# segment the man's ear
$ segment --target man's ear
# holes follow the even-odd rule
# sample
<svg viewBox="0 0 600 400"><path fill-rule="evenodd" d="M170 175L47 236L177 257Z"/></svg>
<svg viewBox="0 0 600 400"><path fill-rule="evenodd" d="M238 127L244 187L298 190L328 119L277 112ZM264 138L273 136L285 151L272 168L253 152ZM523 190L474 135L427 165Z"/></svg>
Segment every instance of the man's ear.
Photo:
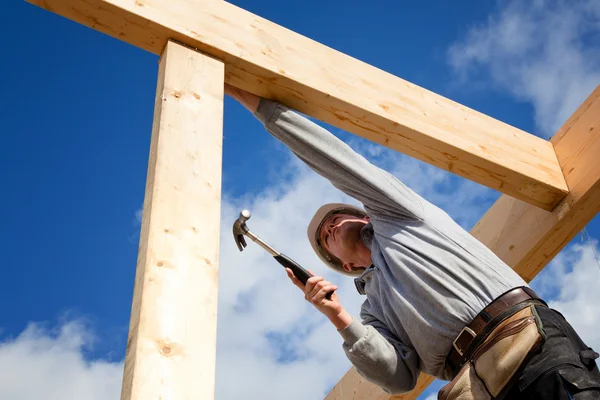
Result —
<svg viewBox="0 0 600 400"><path fill-rule="evenodd" d="M343 263L342 268L347 272L352 272L353 270L353 263Z"/></svg>

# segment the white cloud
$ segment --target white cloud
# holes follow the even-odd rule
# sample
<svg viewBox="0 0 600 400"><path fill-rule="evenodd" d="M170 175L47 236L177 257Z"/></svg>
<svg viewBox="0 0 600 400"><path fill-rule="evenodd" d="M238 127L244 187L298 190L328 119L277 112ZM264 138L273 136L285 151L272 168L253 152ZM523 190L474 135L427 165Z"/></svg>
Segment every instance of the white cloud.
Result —
<svg viewBox="0 0 600 400"><path fill-rule="evenodd" d="M258 192L256 196L224 197L222 208L216 399L228 399L242 396L248 399L286 398L291 400L323 398L350 366L342 350L340 337L326 319L304 300L303 296L288 280L283 269L261 248L250 240L244 252L239 252L233 240L231 226L241 209L248 208L254 214L247 225L266 241L304 266L324 275L339 285L339 295L345 307L357 316L363 298L356 293L352 280L329 271L318 260L310 248L305 235L306 224L315 209L324 202L352 201L293 157L283 166L273 185ZM19 368L12 368L12 386L0 385L0 395L3 389L23 393L17 400L38 398L27 385L29 371L46 366L37 376L50 376L38 386L48 393L56 392L56 398L71 399L62 391L76 381L81 390L86 390L101 400L99 386L115 398L120 390L122 365L99 361L85 363L82 353L91 337L78 325L67 325L56 335L31 327L15 340L4 345L0 351L0 366L14 363L15 357L9 357L5 349L27 349L28 356L19 358ZM467 228L483 213L496 194L492 191L366 141L351 139L351 145L375 163L390 170L421 194L445 209ZM556 261L551 273L562 276L564 263ZM58 376L44 372L55 370L57 365L62 365L62 373ZM77 392L77 398L94 398ZM311 383L298 385L298 381Z"/></svg>
<svg viewBox="0 0 600 400"><path fill-rule="evenodd" d="M543 295L551 299L549 306L561 312L587 345L600 352L600 338L597 334L600 330L600 315L598 311L598 304L600 304L600 292L597 287L600 280L600 261L597 257L600 253L595 240L584 243L577 243L570 246L559 254L532 282L532 286Z"/></svg>
<svg viewBox="0 0 600 400"><path fill-rule="evenodd" d="M121 363L113 363L101 360L86 361L82 353L94 340L90 331L80 322L67 322L57 329L47 330L36 324L31 324L18 336L0 343L0 399L21 400L79 400L83 399L94 400L113 400L119 398L123 368Z"/></svg>
<svg viewBox="0 0 600 400"><path fill-rule="evenodd" d="M141 209L136 210L135 215L135 223L136 225L140 225L142 221L143 213L143 206L139 208Z"/></svg>
<svg viewBox="0 0 600 400"><path fill-rule="evenodd" d="M333 326L305 300L300 292L288 280L283 269L261 248L251 241L241 254L234 243L230 227L241 209L248 208L253 214L247 225L264 240L280 251L339 285L338 293L344 306L357 316L364 298L356 292L352 279L330 272L318 261L306 239L306 226L313 212L324 202L356 202L335 189L330 183L315 174L295 158L291 158L272 187L266 188L254 198L224 199L221 230L221 259L217 366L217 399L227 399L242 396L249 399L259 398L322 399L350 367L341 347L341 339ZM444 208L465 226L474 223L487 207L485 201L491 202L495 192L476 184L457 178L451 178L450 174L361 139L351 138L349 144L376 164L389 170L422 195ZM311 384L297 385L298 379Z"/></svg>
<svg viewBox="0 0 600 400"><path fill-rule="evenodd" d="M531 1L524 0L500 3L501 7L489 16L486 21L469 29L465 36L448 49L448 60L463 87L476 85L487 89L492 88L505 92L533 106L536 125L541 136L549 137L563 124L589 94L600 82L600 2L594 0L556 1ZM600 303L600 293L597 289L597 283L600 277L600 270L593 255L594 244L577 244L566 248L533 280L532 285L546 297L552 300L549 304L563 313L583 339L596 349L600 349L600 341L597 334L600 324L596 305Z"/></svg>
<svg viewBox="0 0 600 400"><path fill-rule="evenodd" d="M306 223L313 210L323 202L345 200L342 196L325 182L292 160L295 173L282 172L289 180L284 189L270 189L244 204L236 200L230 201L224 209L221 291L219 322L218 398L225 399L243 395L247 398L286 398L293 399L322 398L349 366L340 347L340 340L333 328L298 295L283 273L277 272L278 265L257 246L251 243L245 253L240 254L233 244L229 226L241 208L250 207L256 216L249 223L263 238L304 265L314 268L340 284L340 294L346 307L356 313L362 300L355 292L351 280L335 276L323 270L307 244L304 233ZM556 3L552 11L523 3L513 3L497 15L491 16L487 24L472 30L463 43L455 45L450 51L451 61L456 68L485 67L497 87L533 104L539 126L546 134L557 128L600 80L597 67L598 56L582 45L582 35L594 34L599 28L583 15L583 8L593 5L589 1L566 13L564 3ZM470 228L498 195L493 191L372 143L353 137L348 142L363 155L396 175L424 197L448 211L463 227ZM583 326L581 321L589 321L576 312L582 303L583 295L594 288L584 288L578 296L568 297L567 285L554 291L564 290L565 302L557 305L567 312L572 308L574 315L570 317L577 329L594 332L594 327ZM583 260L571 275L565 275L564 283L591 277ZM278 362L280 348L288 349L294 362ZM299 378L311 385L295 385ZM246 275L242 269L252 272L253 276ZM554 90L558 82L562 91ZM554 263L554 269L560 269L560 264ZM239 383L238 389L231 382Z"/></svg>
<svg viewBox="0 0 600 400"><path fill-rule="evenodd" d="M284 398L289 399L322 399L328 390L349 367L340 347L340 340L336 332L296 293L296 289L280 274L274 261L253 250L256 246L246 248L252 260L248 265L235 265L234 259L224 255L222 261L219 330L217 399L227 399L242 396L248 399ZM119 398L123 364L100 360L86 361L83 354L94 341L93 335L81 322L71 321L52 331L33 323L17 337L0 343L0 398L15 400L74 400L79 399L106 400ZM556 299L549 304L562 312L588 345L600 350L600 340L596 334L600 329L600 318L594 305L600 304L600 294L596 287L600 277L600 268L596 256L600 251L594 243L572 245L561 253L531 284L540 294ZM360 300L348 282L341 282L342 296L348 307L355 308L359 306ZM238 251L227 244L229 238L223 237L224 251L236 256ZM228 204L226 215L234 216L237 209ZM244 269L254 270L254 278L247 279ZM314 183L319 180L304 174L301 178ZM425 395L425 400L437 399L436 392ZM262 279L268 280L264 286L256 285ZM223 219L223 229L227 226L230 219ZM256 230L266 222L256 222ZM292 191L283 197L294 196ZM311 383L298 385L298 381ZM243 264L248 260L239 259Z"/></svg>
<svg viewBox="0 0 600 400"><path fill-rule="evenodd" d="M504 7L491 15L485 23L472 27L463 39L451 46L448 52L449 62L465 83L472 86L476 81L485 86L490 84L497 89L508 92L519 100L532 103L535 111L535 121L542 136L549 137L558 129L600 82L600 4L597 0L522 1L501 3Z"/></svg>
<svg viewBox="0 0 600 400"><path fill-rule="evenodd" d="M316 399L323 398L350 366L342 350L340 336L288 280L283 269L267 253L251 241L241 254L233 242L231 226L241 209L248 208L254 214L247 226L266 241L295 260L338 284L341 301L356 316L363 298L356 293L352 280L327 271L312 252L305 235L307 221L318 206L327 201L353 201L336 190L326 181L293 158L282 164L273 185L241 198L223 198L222 213L216 399ZM482 75L489 76L497 87L533 104L538 125L548 135L560 125L600 79L598 72L598 50L584 46L585 36L599 33L591 15L600 16L600 8L592 8L598 2L552 3L551 10L540 6L548 3L538 1L534 3L513 3L470 32L449 51L451 64L468 79ZM33 325L16 338L0 344L0 398L20 399L116 399L120 390L122 365L101 361L86 362L83 355L91 335L80 324L70 323L53 334ZM352 138L350 144L377 164L389 170L426 198L445 209L465 228L470 228L498 195L494 191L360 139ZM594 335L600 328L596 312L585 308L587 304L598 304L600 293L593 285L599 280L587 246L575 246L560 254L548 269L534 281L542 291L557 297L552 304L564 313L586 340L600 348ZM426 400L435 399L435 394L426 394Z"/></svg>
<svg viewBox="0 0 600 400"><path fill-rule="evenodd" d="M324 318L305 301L301 293L288 279L283 268L264 250L249 240L247 249L240 253L232 239L232 224L241 209L248 208L253 214L248 223L249 228L274 247L308 268L333 280L335 276L318 264L306 240L305 227L310 214L324 201L342 201L347 200L326 182L295 162L290 162L291 171L281 171L289 179L260 192L255 198L227 199L222 207L220 280L217 363L217 399L240 398L277 398L302 399L323 397L327 386L337 380L347 368L335 328L331 329ZM338 279L340 296L348 303L358 306L360 301L353 293L353 281ZM297 385L298 376L302 377L301 381L311 382L311 385Z"/></svg>
<svg viewBox="0 0 600 400"><path fill-rule="evenodd" d="M324 202L356 202L338 191L329 183L288 154L289 160L284 163L272 186L263 188L254 195L235 198L224 197L222 207L217 376L216 399L227 399L242 396L247 399L270 398L305 399L322 398L350 367L341 347L341 339L333 326L304 299L302 294L289 281L283 269L268 253L250 240L244 252L239 252L233 240L231 226L241 209L248 208L254 214L247 225L270 244L305 266L337 283L341 301L356 316L364 299L356 291L352 279L338 275L326 269L313 253L306 239L305 229L310 216ZM27 372L39 364L50 366L65 365L63 374L48 381L60 398L71 399L63 392L74 381L79 381L82 389L100 396L97 387L101 386L117 396L121 383L122 365L99 361L85 363L83 353L92 336L80 324L65 325L57 334L30 328L13 341L4 344L4 348L29 348L28 357L20 359L21 368L13 369L15 389L23 394L18 400L39 398L25 388ZM398 171L400 176L411 180L421 194L435 196L446 173L424 164L384 149L376 150L369 142L352 142L361 153L377 155L369 158L381 165ZM459 194L459 188L447 188L448 197L440 197L441 205L449 205ZM0 353L0 364L14 360L6 353ZM90 381L88 377L97 371L111 371ZM299 378L311 385L297 385ZM81 398L94 398L74 391ZM475 197L469 204L477 209ZM416 179L419 175L431 179Z"/></svg>

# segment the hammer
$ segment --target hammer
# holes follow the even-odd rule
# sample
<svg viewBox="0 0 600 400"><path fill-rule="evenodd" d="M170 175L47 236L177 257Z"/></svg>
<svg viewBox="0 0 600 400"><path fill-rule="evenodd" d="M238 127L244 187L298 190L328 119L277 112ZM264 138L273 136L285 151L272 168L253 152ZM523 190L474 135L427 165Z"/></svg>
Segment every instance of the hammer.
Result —
<svg viewBox="0 0 600 400"><path fill-rule="evenodd" d="M249 230L245 222L250 219L251 215L250 211L246 210L242 210L233 225L233 236L239 250L242 251L247 245L243 235L248 236L248 237L263 248L273 256L276 261L286 268L290 268L296 277L305 285L307 281L313 275L307 271L293 260L284 254L279 252L265 242ZM333 291L326 294L326 298L330 301Z"/></svg>

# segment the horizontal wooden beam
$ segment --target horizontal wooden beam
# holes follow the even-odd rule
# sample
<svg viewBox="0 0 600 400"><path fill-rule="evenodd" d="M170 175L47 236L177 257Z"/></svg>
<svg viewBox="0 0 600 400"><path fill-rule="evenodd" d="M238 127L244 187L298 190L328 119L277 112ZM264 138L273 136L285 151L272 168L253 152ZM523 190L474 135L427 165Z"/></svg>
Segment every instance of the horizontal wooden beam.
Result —
<svg viewBox="0 0 600 400"><path fill-rule="evenodd" d="M590 95L550 141L554 147L570 190L569 194L553 212L548 212L506 195L501 196L470 232L529 282L549 263L600 210L600 163L597 159L600 155L600 85ZM364 380L353 367L340 381L328 395L325 400L338 400L350 398L354 400L415 400L434 379L425 375L420 376L417 386L409 393L390 397L378 387ZM353 393L351 398L347 394Z"/></svg>
<svg viewBox="0 0 600 400"><path fill-rule="evenodd" d="M549 142L429 91L273 23L235 6L222 1L156 0L28 0L39 6L153 53L160 54L168 39L174 39L223 60L226 65L226 82L267 98L274 99L310 116L544 209L551 210L564 198L568 191L555 154Z"/></svg>

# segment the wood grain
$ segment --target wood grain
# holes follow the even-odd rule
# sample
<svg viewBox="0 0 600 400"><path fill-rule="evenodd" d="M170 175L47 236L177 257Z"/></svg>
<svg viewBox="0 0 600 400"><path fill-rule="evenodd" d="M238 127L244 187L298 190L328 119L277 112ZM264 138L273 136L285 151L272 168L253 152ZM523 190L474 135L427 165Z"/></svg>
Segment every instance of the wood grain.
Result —
<svg viewBox="0 0 600 400"><path fill-rule="evenodd" d="M160 63L141 233L121 400L142 400L153 399L174 400L213 399L216 356L216 339L219 249L224 63L169 41Z"/></svg>
<svg viewBox="0 0 600 400"><path fill-rule="evenodd" d="M569 195L550 213L508 196L501 196L472 230L473 234L491 248L502 259L528 281L532 280L550 260L571 241L600 210L600 163L598 159L600 155L600 85L588 97L571 117L550 140L554 147L570 190Z"/></svg>
<svg viewBox="0 0 600 400"><path fill-rule="evenodd" d="M225 62L227 82L261 96L277 100L308 115L504 193L473 230L473 234L485 243L528 280L532 279L574 236L598 212L600 201L597 157L600 152L598 136L598 88L551 141L543 140L325 46L225 2L218 1L156 0L31 0L32 3L153 53L160 54L168 39L175 39L219 58ZM354 375L335 386L343 393L355 392L358 378ZM380 394L367 390L357 398L379 399ZM415 398L415 394L408 394L403 398Z"/></svg>
<svg viewBox="0 0 600 400"><path fill-rule="evenodd" d="M564 198L568 191L551 143L390 74L223 1L155 0L30 0L32 3L153 53L160 54L168 39L174 39L223 60L226 65L226 82L265 97L277 100L297 110L320 120L544 209L551 210Z"/></svg>
<svg viewBox="0 0 600 400"><path fill-rule="evenodd" d="M435 379L429 375L421 374L418 379L414 389L409 393L391 396L372 383L360 376L355 368L351 368L325 398L325 400L416 400L421 394Z"/></svg>

